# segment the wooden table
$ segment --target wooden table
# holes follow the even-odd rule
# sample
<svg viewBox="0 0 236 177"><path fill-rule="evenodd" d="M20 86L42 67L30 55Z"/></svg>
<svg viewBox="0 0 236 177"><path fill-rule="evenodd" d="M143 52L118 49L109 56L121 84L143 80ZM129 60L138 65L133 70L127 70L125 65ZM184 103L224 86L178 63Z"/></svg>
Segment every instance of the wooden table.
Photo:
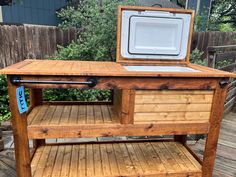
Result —
<svg viewBox="0 0 236 177"><path fill-rule="evenodd" d="M186 65L201 72L135 72L125 70L122 64L113 62L92 62L45 60L26 60L1 70L2 74L7 74L14 135L17 175L21 177L38 176L45 174L61 176L68 175L74 176L81 172L83 176L91 176L100 174L102 176L146 176L150 175L157 176L202 176L207 177L212 175L223 108L229 78L236 75L201 66L190 64ZM45 103L42 98L42 88L52 88L111 89L114 93L113 103L93 103L69 102ZM134 142L118 142L84 143L66 145L62 144L53 144L45 145L45 138L97 137L102 136L144 136L147 135L175 135L174 141L170 140ZM186 144L186 134L207 134L207 138L203 162L198 158ZM28 113L20 114L17 107L16 96L16 88L21 85L30 89L30 104ZM30 155L28 139L34 139L34 151Z"/></svg>

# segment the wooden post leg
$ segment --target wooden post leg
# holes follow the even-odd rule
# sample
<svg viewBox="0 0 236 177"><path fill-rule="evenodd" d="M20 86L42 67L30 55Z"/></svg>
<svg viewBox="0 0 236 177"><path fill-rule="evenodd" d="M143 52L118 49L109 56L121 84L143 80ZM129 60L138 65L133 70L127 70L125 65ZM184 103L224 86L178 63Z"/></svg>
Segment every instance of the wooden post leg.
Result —
<svg viewBox="0 0 236 177"><path fill-rule="evenodd" d="M42 93L42 89L35 89L33 88L29 90L30 100L30 104L34 107L40 105L42 105L42 100L43 102L42 96L43 98ZM34 139L33 142L33 147L36 148L39 146L45 145L45 139Z"/></svg>
<svg viewBox="0 0 236 177"><path fill-rule="evenodd" d="M30 153L28 137L27 130L27 118L26 113L20 114L18 110L16 96L16 89L17 87L11 84L10 79L8 76L8 91L9 95L10 107L12 115L12 124L14 140L15 155L16 161L16 172L18 177L31 177L30 157Z"/></svg>
<svg viewBox="0 0 236 177"><path fill-rule="evenodd" d="M133 90L122 90L121 101L121 123L124 124L133 124L134 122L134 107L135 95L135 91Z"/></svg>
<svg viewBox="0 0 236 177"><path fill-rule="evenodd" d="M203 162L203 168L202 166L203 173L203 177L211 177L213 173L214 165L216 154L217 145L220 129L221 122L223 114L224 108L224 104L227 91L227 87L221 88L220 87L215 90L214 99L213 97L212 113L210 119L210 125L209 132L207 136L206 142L204 155Z"/></svg>

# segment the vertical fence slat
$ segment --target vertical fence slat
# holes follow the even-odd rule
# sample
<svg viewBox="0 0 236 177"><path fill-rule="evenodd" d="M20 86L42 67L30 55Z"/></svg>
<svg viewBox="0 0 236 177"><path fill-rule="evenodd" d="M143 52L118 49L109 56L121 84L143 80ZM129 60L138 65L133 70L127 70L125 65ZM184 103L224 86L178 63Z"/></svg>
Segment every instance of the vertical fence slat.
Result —
<svg viewBox="0 0 236 177"><path fill-rule="evenodd" d="M5 36L4 29L2 28L0 28L0 68L1 68L7 65L6 60L4 49L3 45L4 46L5 45L4 40L4 34Z"/></svg>

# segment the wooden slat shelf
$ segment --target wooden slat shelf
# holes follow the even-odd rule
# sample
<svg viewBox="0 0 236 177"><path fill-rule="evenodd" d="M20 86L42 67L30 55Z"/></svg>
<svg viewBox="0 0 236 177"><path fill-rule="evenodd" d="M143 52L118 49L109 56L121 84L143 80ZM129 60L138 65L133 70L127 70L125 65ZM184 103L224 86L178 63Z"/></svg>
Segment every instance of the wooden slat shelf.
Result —
<svg viewBox="0 0 236 177"><path fill-rule="evenodd" d="M112 106L108 105L41 105L43 106L38 106L34 108L28 117L28 126L33 126L38 125L42 126L47 125L57 125L90 124L115 124L119 123L119 122L118 118L113 109Z"/></svg>
<svg viewBox="0 0 236 177"><path fill-rule="evenodd" d="M48 145L39 147L36 152L31 162L32 172L32 176L36 177L47 176L55 176L60 177L69 176L73 177L78 176L153 176L161 176L184 177L191 176L198 177L202 176L201 166L198 161L194 158L182 144L175 142L127 142L123 143L105 143L83 144L61 145Z"/></svg>
<svg viewBox="0 0 236 177"><path fill-rule="evenodd" d="M28 115L28 127L27 125L28 133L28 138L32 139L53 138L65 138L88 137L115 136L138 136L178 134L182 134L186 133L193 134L200 134L207 133L209 129L209 122L205 120L189 121L169 121L167 117L162 120L167 119L164 121L151 121L141 122L133 124L122 124L115 107L112 105L49 105L47 104L45 105L36 106ZM183 125L186 129L182 130Z"/></svg>

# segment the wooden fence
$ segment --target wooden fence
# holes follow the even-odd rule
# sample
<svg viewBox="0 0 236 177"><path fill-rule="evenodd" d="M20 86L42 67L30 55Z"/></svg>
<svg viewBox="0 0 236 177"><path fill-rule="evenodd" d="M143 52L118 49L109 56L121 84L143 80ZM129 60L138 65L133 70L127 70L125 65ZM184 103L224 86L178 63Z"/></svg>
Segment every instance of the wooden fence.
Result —
<svg viewBox="0 0 236 177"><path fill-rule="evenodd" d="M10 26L6 25L2 25L0 28L0 68L7 66L27 58L36 58L38 59L43 58L47 55L51 55L55 53L58 45L66 46L73 40L75 40L77 36L76 33L76 29L73 28L66 31L64 31L56 27L32 26L16 26L12 25ZM236 44L236 32L196 32L193 34L192 49L198 48L200 51L204 51L203 57L205 58L207 54L207 47L212 46L225 45Z"/></svg>
<svg viewBox="0 0 236 177"><path fill-rule="evenodd" d="M222 66L219 68L218 69L230 72L235 72L236 70L236 45L225 45L223 46L214 46L208 47L208 49L207 62L209 67L215 68L218 62L220 62L226 59L227 57L228 63L226 66ZM232 79L231 77L230 83L228 88L227 97L226 97L224 109L225 113L231 111L234 106L236 102L236 79Z"/></svg>
<svg viewBox="0 0 236 177"><path fill-rule="evenodd" d="M192 43L192 50L195 49L197 49L204 52L203 58L206 58L207 54L207 50L208 46L216 46L231 45L235 45L236 43L236 32L217 32L211 31L213 32L196 32L193 34Z"/></svg>
<svg viewBox="0 0 236 177"><path fill-rule="evenodd" d="M32 26L28 26L2 25L0 28L0 68L11 65L24 59L31 58L43 58L47 55L51 55L54 54L57 48L57 45L61 45L64 46L68 45L71 41L76 39L76 29L72 28L68 30L64 31L56 27Z"/></svg>

